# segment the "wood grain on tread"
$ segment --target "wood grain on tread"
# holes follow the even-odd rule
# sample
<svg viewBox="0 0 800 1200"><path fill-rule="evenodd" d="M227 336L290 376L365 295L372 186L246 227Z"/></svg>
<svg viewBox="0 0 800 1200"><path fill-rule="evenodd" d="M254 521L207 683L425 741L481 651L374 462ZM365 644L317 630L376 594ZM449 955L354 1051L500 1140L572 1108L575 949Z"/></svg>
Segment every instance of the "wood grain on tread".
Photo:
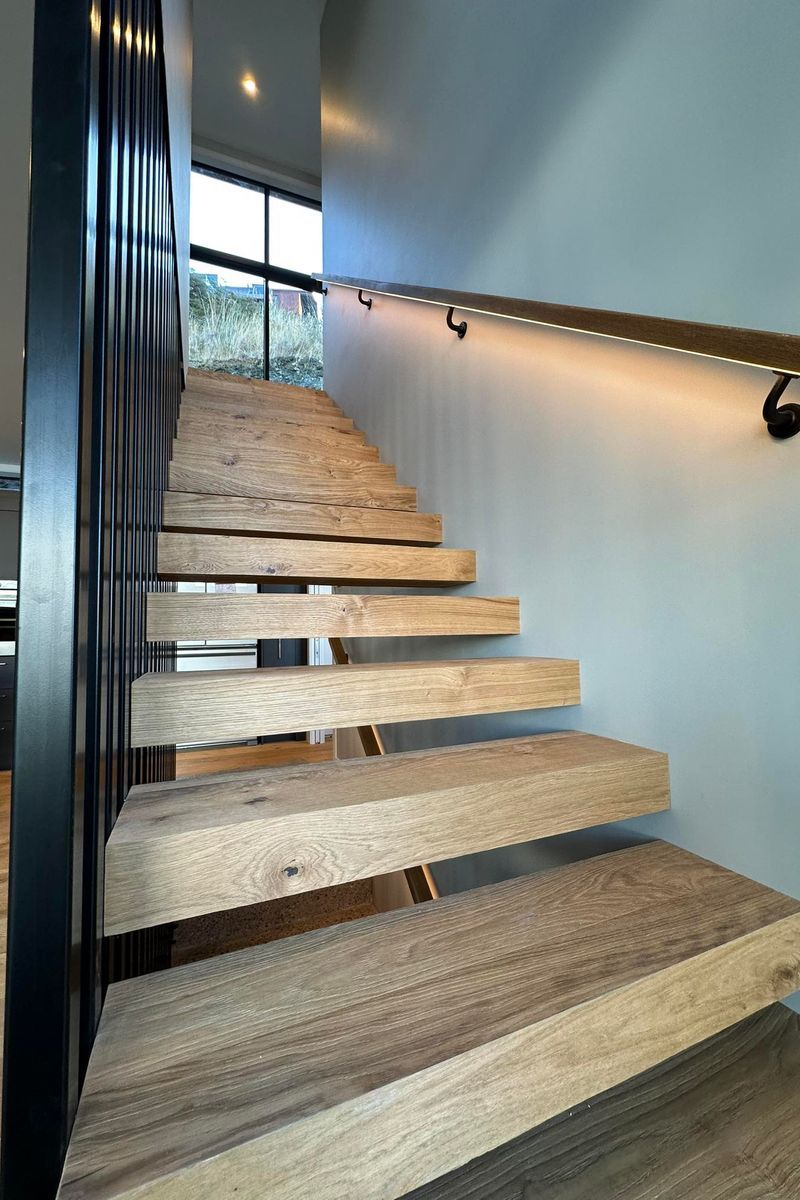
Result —
<svg viewBox="0 0 800 1200"><path fill-rule="evenodd" d="M303 476L312 472L330 474L331 478L367 477L390 482L396 481L396 471L393 466L379 462L377 456L370 455L368 446L355 445L352 453L341 449L331 450L310 444L289 446L278 444L226 445L224 440L192 443L187 439L177 439L173 444L173 460L189 466L195 463L228 466L244 465L261 466L264 471L294 471Z"/></svg>
<svg viewBox="0 0 800 1200"><path fill-rule="evenodd" d="M163 532L157 536L158 573L162 578L176 580L219 580L293 582L340 584L403 584L447 585L474 581L476 568L474 551L388 545L361 545L355 542L301 540L191 533Z"/></svg>
<svg viewBox="0 0 800 1200"><path fill-rule="evenodd" d="M257 496L325 503L406 510L415 510L417 502L416 489L399 485L389 479L370 476L368 470L378 470L377 464L365 463L360 465L364 470L356 472L352 467L348 472L316 471L301 472L295 469L272 466L267 469L242 461L226 465L195 458L188 462L183 458L169 464L169 489L176 491L202 491L239 496Z"/></svg>
<svg viewBox="0 0 800 1200"><path fill-rule="evenodd" d="M187 386L212 387L219 383L243 389L281 394L328 398L328 394L324 389L310 388L300 385L284 383L280 381L257 378L195 368L189 368L187 372Z"/></svg>
<svg viewBox="0 0 800 1200"><path fill-rule="evenodd" d="M109 935L405 869L421 862L435 861L660 811L670 806L666 755L582 733L563 733L307 766L282 768L132 788L109 839L106 854L105 934Z"/></svg>
<svg viewBox="0 0 800 1200"><path fill-rule="evenodd" d="M520 631L519 600L509 597L436 596L330 595L268 595L161 593L147 595L146 637L151 641L257 638L399 637L516 634Z"/></svg>
<svg viewBox="0 0 800 1200"><path fill-rule="evenodd" d="M440 515L383 509L328 505L268 498L260 498L167 491L163 501L163 525L167 530L213 531L267 536L286 535L297 537L436 545L442 541L442 521Z"/></svg>
<svg viewBox="0 0 800 1200"><path fill-rule="evenodd" d="M618 1087L407 1196L406 1200L575 1200L796 1200L800 1193L800 1125L797 1098L800 1093L800 1016L778 1003Z"/></svg>
<svg viewBox="0 0 800 1200"><path fill-rule="evenodd" d="M392 908L403 907L406 903L378 903L378 897L387 900L404 896L412 903L423 903L438 898L440 893L429 867L424 863L407 867L403 872L395 872L372 879L378 911L386 911ZM335 758L340 759L381 756L386 752L381 732L376 725L370 724L348 729L341 729L334 732ZM333 637L328 639L334 663L341 665L350 665L349 655L341 638Z"/></svg>
<svg viewBox="0 0 800 1200"><path fill-rule="evenodd" d="M235 739L321 728L333 728L564 706L580 703L579 665L570 659L513 658L456 660L338 666L273 668L145 674L133 682L131 697L131 744L135 746Z"/></svg>
<svg viewBox="0 0 800 1200"><path fill-rule="evenodd" d="M305 451L298 449L266 448L262 446L229 449L205 445L201 447L179 444L175 447L172 462L185 468L208 468L233 476L237 468L249 474L256 469L271 477L284 478L301 490L305 480L315 481L320 477L331 480L349 482L373 482L383 485L396 485L396 471L393 465L359 458L350 458L343 454L321 454L309 446Z"/></svg>
<svg viewBox="0 0 800 1200"><path fill-rule="evenodd" d="M326 404L311 406L278 399L267 399L237 394L223 395L185 392L182 397L181 408L182 413L211 420L222 418L244 423L276 420L294 424L325 427L338 430L354 430L354 422L331 405Z"/></svg>
<svg viewBox="0 0 800 1200"><path fill-rule="evenodd" d="M277 396L258 396L250 392L231 391L216 393L208 391L187 391L182 394L181 413L195 419L212 414L220 419L228 419L236 414L246 414L260 421L279 421L295 423L309 423L313 426L350 429L354 428L348 417L336 406L325 400L308 401Z"/></svg>
<svg viewBox="0 0 800 1200"><path fill-rule="evenodd" d="M309 389L293 388L289 385L255 380L241 383L232 383L217 381L202 381L189 378L184 395L191 397L204 397L239 400L240 399L248 403L267 407L274 404L296 408L300 411L330 410L341 413L341 409L328 396Z"/></svg>
<svg viewBox="0 0 800 1200"><path fill-rule="evenodd" d="M254 769L326 762L332 759L332 740L314 743L297 739L250 745L218 746L187 750L179 750L176 754L176 779L183 779L223 772L249 771Z"/></svg>
<svg viewBox="0 0 800 1200"><path fill-rule="evenodd" d="M82 1095L59 1194L62 1200L108 1200L112 1197L245 1200L392 1200L694 1044L797 988L800 983L800 904L671 846L653 843L603 857L115 985L109 989Z"/></svg>
<svg viewBox="0 0 800 1200"><path fill-rule="evenodd" d="M339 430L323 426L302 424L276 420L265 420L259 423L230 420L219 418L210 421L205 418L185 413L179 417L177 429L177 444L200 447L208 445L229 447L233 449L240 447L280 447L299 449L309 448L318 453L332 453L341 451L345 456L377 461L379 454L377 446L367 444L363 433L355 430Z"/></svg>

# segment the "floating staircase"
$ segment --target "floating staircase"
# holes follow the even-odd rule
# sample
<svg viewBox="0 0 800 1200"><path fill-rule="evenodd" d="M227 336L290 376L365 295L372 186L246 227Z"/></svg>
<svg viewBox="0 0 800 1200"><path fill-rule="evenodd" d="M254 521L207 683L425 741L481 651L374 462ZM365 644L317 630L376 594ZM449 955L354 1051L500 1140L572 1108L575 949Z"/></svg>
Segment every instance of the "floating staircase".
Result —
<svg viewBox="0 0 800 1200"><path fill-rule="evenodd" d="M309 766L277 768L243 773L237 780L225 775L133 788L107 846L105 932L116 933L403 869L429 859L440 860L668 808L668 764L663 754L580 733L561 733Z"/></svg>
<svg viewBox="0 0 800 1200"><path fill-rule="evenodd" d="M145 674L133 682L131 701L131 745L139 748L160 742L221 741L321 728L337 728L543 708L556 708L579 703L578 665L573 660L512 658L361 664L353 666L299 667Z"/></svg>
<svg viewBox="0 0 800 1200"><path fill-rule="evenodd" d="M475 556L473 551L387 545L360 545L356 542L317 541L308 539L274 538L174 532L161 532L158 539L158 570L163 579L313 583L377 586L436 585L450 586L475 581Z"/></svg>
<svg viewBox="0 0 800 1200"><path fill-rule="evenodd" d="M108 993L59 1190L62 1200L195 1200L394 1200L728 1026L800 986L800 904L664 842L655 843L117 984ZM670 802L665 755L586 733L568 731L341 762L303 763L203 775L131 790L106 848L104 932L137 930L365 879L377 874L664 810ZM290 582L402 588L463 586L477 578L473 552L441 548L441 518L416 511L416 497L323 392L190 371L174 451L158 549L158 572L164 580ZM571 659L504 657L145 675L134 681L131 698L132 744L213 743L289 732L538 709L555 709L580 703L579 664ZM333 638L515 635L521 626L517 599L466 595L202 595L165 592L148 597L148 639Z"/></svg>

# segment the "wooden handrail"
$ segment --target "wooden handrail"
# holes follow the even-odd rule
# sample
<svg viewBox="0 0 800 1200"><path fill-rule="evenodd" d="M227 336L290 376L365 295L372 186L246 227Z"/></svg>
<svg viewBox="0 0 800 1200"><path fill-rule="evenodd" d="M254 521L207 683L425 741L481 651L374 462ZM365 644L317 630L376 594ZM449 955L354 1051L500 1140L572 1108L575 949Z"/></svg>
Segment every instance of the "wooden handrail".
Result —
<svg viewBox="0 0 800 1200"><path fill-rule="evenodd" d="M404 872L414 903L419 903L439 898L440 894L428 866L422 864L406 868ZM358 726L357 729L366 757L381 756L386 753L384 744L378 728L374 725ZM349 665L350 660L341 638L331 637L329 641L334 662L338 665Z"/></svg>
<svg viewBox="0 0 800 1200"><path fill-rule="evenodd" d="M578 307L527 299L443 289L335 275L319 275L320 279L327 283L397 297L599 335L753 365L792 375L800 375L800 336L773 332L701 323L608 310Z"/></svg>

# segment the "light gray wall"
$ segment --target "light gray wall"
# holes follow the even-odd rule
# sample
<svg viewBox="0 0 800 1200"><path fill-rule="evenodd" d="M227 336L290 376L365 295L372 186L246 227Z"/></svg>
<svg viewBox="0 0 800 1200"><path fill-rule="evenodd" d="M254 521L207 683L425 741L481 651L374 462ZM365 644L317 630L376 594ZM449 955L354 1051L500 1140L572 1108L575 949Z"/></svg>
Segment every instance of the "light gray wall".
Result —
<svg viewBox="0 0 800 1200"><path fill-rule="evenodd" d="M0 473L18 473L20 464L24 326L25 312L31 104L33 27L33 0L21 0L16 4L0 5L0 161L3 165L3 180L0 189L0 260L3 276L0 291Z"/></svg>
<svg viewBox="0 0 800 1200"><path fill-rule="evenodd" d="M323 24L325 64L325 197L329 212L327 271L794 333L800 329L800 223L796 219L800 158L796 151L800 88L800 4L793 0L405 0L330 0Z"/></svg>
<svg viewBox="0 0 800 1200"><path fill-rule="evenodd" d="M188 362L189 217L192 129L192 0L162 0L162 11L171 168L178 262L178 269L184 361Z"/></svg>
<svg viewBox="0 0 800 1200"><path fill-rule="evenodd" d="M233 4L221 4L216 0L194 0L195 61L193 115L196 156L209 164L234 168L244 163L248 171L283 186L298 186L304 194L318 195L320 175L320 88L319 39L323 0L238 0ZM252 100L241 90L240 81L247 73L253 76L260 88L258 97Z"/></svg>
<svg viewBox="0 0 800 1200"><path fill-rule="evenodd" d="M658 835L800 897L800 793L796 738L800 722L800 633L796 622L800 553L791 531L800 500L800 441L780 443L768 438L758 412L772 377L758 370L486 316L468 315L469 331L462 342L446 329L442 308L377 296L369 313L349 290L330 288L325 311L326 388L399 468L400 481L419 485L420 508L445 514L446 545L477 547L479 581L464 592L522 597L523 634L515 638L353 643L357 656L389 659L506 654L576 656L582 663L583 705L577 709L392 727L384 732L397 749L573 726L670 752L673 812L589 835L479 856L437 868L445 889L465 887L645 835ZM509 29L521 40L523 10L543 31L561 68L548 70L549 85L562 93L590 78L596 95L615 87L647 19L681 18L718 4L598 4L619 14L610 32L596 31L598 56L591 69L580 35L583 4L545 3L358 3L330 0L323 36L325 254L329 272L508 293L540 294L533 244L539 217L525 231L523 178L535 177L531 146L520 143L519 126L537 125L529 83L545 50L530 34L527 70L508 46ZM606 258L603 277L586 243L552 298L611 303L631 281L630 259ZM585 178L618 150L616 129L607 126L585 150ZM795 220L796 190L779 189L766 206L771 221ZM731 3L731 29L745 29L747 10L790 17L788 6ZM769 275L753 271L744 301L755 306L771 303ZM547 161L556 164L572 145L569 122L551 131ZM565 193L560 226L551 212L551 235L569 243L575 207ZM742 73L740 104L763 102L761 73ZM665 254L659 233L653 229L637 246L640 263ZM699 302L705 278L684 262L678 277ZM699 122L708 93L681 95L677 122L693 105ZM693 176L672 160L673 188L693 188ZM706 75L716 79L719 62L706 44ZM752 245L734 247L740 263L758 258ZM785 96L771 91L777 125ZM669 143L678 133L670 127L651 132ZM727 61L733 35L730 29L719 54ZM653 97L639 114L649 124ZM565 51L574 33L577 58Z"/></svg>

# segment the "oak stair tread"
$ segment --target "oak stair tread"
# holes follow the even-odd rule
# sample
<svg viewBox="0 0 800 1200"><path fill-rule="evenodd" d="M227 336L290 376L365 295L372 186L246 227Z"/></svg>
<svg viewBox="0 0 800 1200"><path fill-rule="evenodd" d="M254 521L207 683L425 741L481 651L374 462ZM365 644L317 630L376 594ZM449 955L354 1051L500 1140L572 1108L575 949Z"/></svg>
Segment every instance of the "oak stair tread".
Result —
<svg viewBox="0 0 800 1200"><path fill-rule="evenodd" d="M191 381L187 388L182 394L182 404L188 404L191 408L195 403L201 406L216 402L222 407L231 403L242 403L258 411L268 411L273 408L296 412L300 414L319 412L343 416L341 408L328 398L314 393L303 394L291 393L279 388L258 389L234 385L199 386Z"/></svg>
<svg viewBox="0 0 800 1200"><path fill-rule="evenodd" d="M235 670L147 673L134 680L131 689L131 746L210 741L226 741L291 732L566 706L580 703L579 665L575 660L513 657L302 667L251 668Z"/></svg>
<svg viewBox="0 0 800 1200"><path fill-rule="evenodd" d="M800 1090L800 1015L778 1002L642 1074L562 1114L517 1139L408 1194L403 1200L708 1200L796 1200L800 1191L800 1124L797 1101Z"/></svg>
<svg viewBox="0 0 800 1200"><path fill-rule="evenodd" d="M189 389L182 394L182 411L188 413L212 410L223 413L235 410L250 412L258 416L267 416L272 413L280 413L302 420L316 416L338 419L348 419L341 409L326 398L313 397L309 399L274 393L257 394L250 389L229 389L224 391L196 390Z"/></svg>
<svg viewBox="0 0 800 1200"><path fill-rule="evenodd" d="M205 493L166 491L163 500L163 529L170 531L209 531L266 536L287 535L316 539L351 540L422 545L437 545L443 540L441 515L416 512L286 500L272 497L246 497Z"/></svg>
<svg viewBox="0 0 800 1200"><path fill-rule="evenodd" d="M339 430L322 426L300 424L272 419L257 423L215 418L210 421L204 416L181 414L177 427L176 446L190 446L199 449L209 446L249 447L310 449L317 453L342 453L346 456L375 461L379 458L378 447L366 443L365 435L358 430Z"/></svg>
<svg viewBox="0 0 800 1200"><path fill-rule="evenodd" d="M326 405L339 408L327 392L273 380L258 379L247 377L225 377L220 373L213 377L187 374L185 394L231 395L263 399L277 398L301 405Z"/></svg>
<svg viewBox="0 0 800 1200"><path fill-rule="evenodd" d="M205 533L160 532L157 541L157 567L160 578L171 580L219 580L376 585L451 585L472 582L476 579L475 553L470 550L383 545L301 539L252 537Z"/></svg>
<svg viewBox="0 0 800 1200"><path fill-rule="evenodd" d="M383 483L396 481L396 469L370 455L368 447L355 445L353 453L341 449L331 450L310 443L303 446L268 445L264 444L229 446L219 443L193 443L186 439L174 442L173 461L180 462L188 467L194 465L212 465L225 467L246 466L259 466L265 471L295 472L303 476L314 472L334 478L367 478Z"/></svg>
<svg viewBox="0 0 800 1200"><path fill-rule="evenodd" d="M232 475L237 469L250 474L255 468L271 479L276 477L289 480L300 488L307 480L312 483L319 478L341 482L373 483L382 488L396 485L396 469L389 464L361 459L349 459L342 455L320 455L311 448L307 450L256 447L229 449L207 446L201 447L178 445L173 455L172 463L185 469L212 470Z"/></svg>
<svg viewBox="0 0 800 1200"><path fill-rule="evenodd" d="M213 388L218 385L252 391L301 396L329 398L328 394L324 389L310 388L303 385L291 384L271 379L266 379L198 368L189 368L186 374L188 387L196 386Z"/></svg>
<svg viewBox="0 0 800 1200"><path fill-rule="evenodd" d="M148 641L197 640L209 638L227 640L238 639L457 636L519 634L520 614L518 598L504 597L333 594L329 595L198 594L154 591L147 596L146 636Z"/></svg>
<svg viewBox="0 0 800 1200"><path fill-rule="evenodd" d="M362 462L345 467L336 467L309 459L308 467L302 468L297 463L279 464L275 458L267 465L247 461L236 455L221 454L213 455L180 454L169 463L169 486L174 491L196 492L207 491L229 493L233 496L275 496L291 500L314 500L319 503L358 504L367 508L416 509L416 488L398 484L395 478L395 469L384 463Z"/></svg>
<svg viewBox="0 0 800 1200"><path fill-rule="evenodd" d="M393 1200L771 1004L800 986L800 903L667 844L656 842L557 869L110 986L77 1114L59 1194L61 1200L240 1198L244 1200Z"/></svg>
<svg viewBox="0 0 800 1200"><path fill-rule="evenodd" d="M668 765L665 754L583 733L567 732L351 760L213 775L191 780L133 787L110 836L106 856L105 935L109 935L292 895L454 857L665 810L669 805Z"/></svg>
<svg viewBox="0 0 800 1200"><path fill-rule="evenodd" d="M375 477L378 464L364 463L347 471L309 469L303 472L295 467L264 466L246 462L226 464L203 458L181 458L170 462L168 474L169 488L176 491L204 491L241 496L273 497L286 499L404 510L416 510L417 494L414 488L398 484L391 479Z"/></svg>
<svg viewBox="0 0 800 1200"><path fill-rule="evenodd" d="M181 407L182 415L201 417L211 420L220 418L239 422L244 425L253 422L276 420L289 423L348 431L355 429L354 422L330 402L310 403L282 397L254 395L245 391L231 390L226 393L187 391L183 393Z"/></svg>

